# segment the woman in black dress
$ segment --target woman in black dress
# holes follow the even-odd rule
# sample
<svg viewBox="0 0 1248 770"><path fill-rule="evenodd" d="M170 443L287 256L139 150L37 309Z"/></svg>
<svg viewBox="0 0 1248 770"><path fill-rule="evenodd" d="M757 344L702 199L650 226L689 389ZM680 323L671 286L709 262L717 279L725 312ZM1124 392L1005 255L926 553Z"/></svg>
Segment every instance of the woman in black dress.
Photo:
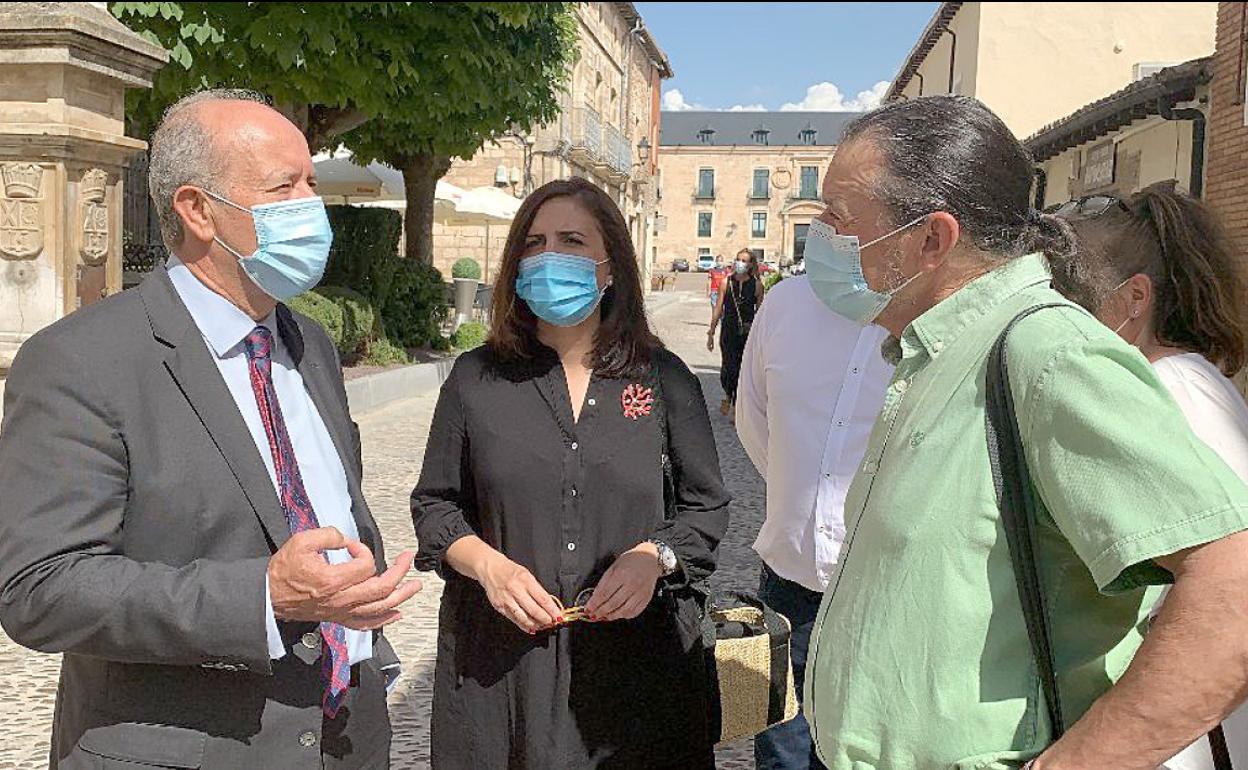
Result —
<svg viewBox="0 0 1248 770"><path fill-rule="evenodd" d="M646 768L697 770L714 767L705 661L697 636L697 607L678 588L709 576L728 521L728 502L702 392L695 376L649 332L635 256L626 224L610 197L583 179L550 182L528 197L513 221L495 292L491 335L486 345L459 358L440 394L412 507L419 548L417 567L438 570L446 580L440 615L432 720L432 762L435 770ZM573 622L564 613L580 596L588 619ZM672 489L665 498L664 457L670 458Z"/></svg>
<svg viewBox="0 0 1248 770"><path fill-rule="evenodd" d="M713 351L716 326L720 326L721 368L720 380L725 394L721 407L721 414L730 415L735 405L740 370L750 327L764 295L764 289L759 274L759 266L756 256L749 249L742 249L736 256L732 275L725 281L708 330L707 349Z"/></svg>

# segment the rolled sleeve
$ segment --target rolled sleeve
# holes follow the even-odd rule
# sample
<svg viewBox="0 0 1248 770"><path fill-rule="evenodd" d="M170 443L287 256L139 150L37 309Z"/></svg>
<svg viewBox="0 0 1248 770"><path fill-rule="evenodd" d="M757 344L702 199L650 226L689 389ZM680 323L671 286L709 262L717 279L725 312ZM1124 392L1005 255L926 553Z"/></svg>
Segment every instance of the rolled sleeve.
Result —
<svg viewBox="0 0 1248 770"><path fill-rule="evenodd" d="M1025 404L1019 419L1033 482L1051 519L1087 567L1101 592L1114 593L1173 580L1153 559L1223 538L1248 528L1248 488L1212 450L1197 438L1147 360L1114 338L1088 337L1051 354L1031 386L1012 382L1017 403Z"/></svg>
<svg viewBox="0 0 1248 770"><path fill-rule="evenodd" d="M681 571L672 577L672 582L696 582L709 576L716 566L718 544L728 528L730 497L723 483L715 442L703 394L697 378L673 356L661 370L661 387L668 420L668 453L671 459L675 494L675 516L661 523L652 536L670 546L680 562Z"/></svg>
<svg viewBox="0 0 1248 770"><path fill-rule="evenodd" d="M411 496L411 511L419 548L413 563L418 570L442 572L446 549L461 538L475 533L464 512L474 507L471 476L468 464L468 443L466 423L456 370L452 370L451 375L442 387L435 410L420 478Z"/></svg>

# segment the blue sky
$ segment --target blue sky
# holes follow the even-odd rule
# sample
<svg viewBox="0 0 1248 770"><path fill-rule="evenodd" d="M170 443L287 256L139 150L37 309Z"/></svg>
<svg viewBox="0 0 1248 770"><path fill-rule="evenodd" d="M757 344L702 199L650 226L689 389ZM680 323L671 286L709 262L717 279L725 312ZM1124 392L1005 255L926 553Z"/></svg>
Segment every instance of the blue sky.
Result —
<svg viewBox="0 0 1248 770"><path fill-rule="evenodd" d="M643 2L635 3L656 40L672 61L675 77L664 82L664 109L866 109L874 106L939 4L932 2L899 3L693 2Z"/></svg>

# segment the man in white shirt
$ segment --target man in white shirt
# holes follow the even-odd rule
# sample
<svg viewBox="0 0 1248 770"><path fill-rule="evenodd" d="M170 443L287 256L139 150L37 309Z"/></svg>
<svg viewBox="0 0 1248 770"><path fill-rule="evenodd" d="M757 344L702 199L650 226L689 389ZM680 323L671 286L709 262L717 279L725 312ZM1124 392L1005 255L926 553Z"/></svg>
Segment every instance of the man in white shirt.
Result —
<svg viewBox="0 0 1248 770"><path fill-rule="evenodd" d="M803 687L807 647L818 606L845 537L843 511L845 495L862 457L893 371L879 351L888 332L877 326L859 326L830 311L815 295L804 275L779 282L768 294L753 322L741 369L735 422L742 445L767 484L767 516L753 547L763 560L759 597L791 621L791 657L799 698ZM802 716L759 735L755 741L757 770L803 770L823 767L814 753L806 721Z"/></svg>

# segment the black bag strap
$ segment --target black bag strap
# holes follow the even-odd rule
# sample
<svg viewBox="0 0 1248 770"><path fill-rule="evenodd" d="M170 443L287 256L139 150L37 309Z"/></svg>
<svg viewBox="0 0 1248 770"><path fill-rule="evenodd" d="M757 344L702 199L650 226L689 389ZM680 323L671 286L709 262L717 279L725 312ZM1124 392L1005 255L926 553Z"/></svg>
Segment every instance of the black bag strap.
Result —
<svg viewBox="0 0 1248 770"><path fill-rule="evenodd" d="M1050 721L1053 742L1061 737L1065 729L1057 683L1044 593L1036 562L1035 505L1025 453L1018 427L1012 394L1009 384L1007 341L1009 333L1019 321L1042 309L1069 306L1059 303L1049 303L1028 308L1014 317L1001 333L989 353L986 380L986 424L989 458L1002 523L1014 570L1017 588L1026 623L1027 631Z"/></svg>
<svg viewBox="0 0 1248 770"><path fill-rule="evenodd" d="M663 473L663 490L665 510L665 517L670 520L675 518L676 510L676 496L674 475L669 448L670 436L667 407L663 394L660 369L657 362L651 366L651 389L654 401L654 413L659 424L661 439L661 455L660 460Z"/></svg>

